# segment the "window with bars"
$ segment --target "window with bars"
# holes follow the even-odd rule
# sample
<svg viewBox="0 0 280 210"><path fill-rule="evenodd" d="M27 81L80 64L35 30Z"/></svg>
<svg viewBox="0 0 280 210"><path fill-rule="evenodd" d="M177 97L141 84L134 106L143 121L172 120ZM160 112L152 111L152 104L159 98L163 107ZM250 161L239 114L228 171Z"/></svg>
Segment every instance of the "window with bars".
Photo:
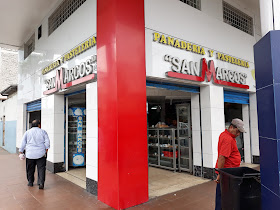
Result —
<svg viewBox="0 0 280 210"><path fill-rule="evenodd" d="M200 1L202 0L180 0L180 1L189 5L199 10L201 9L201 5Z"/></svg>
<svg viewBox="0 0 280 210"><path fill-rule="evenodd" d="M24 45L24 59L26 59L35 49L35 34L33 34L30 38Z"/></svg>
<svg viewBox="0 0 280 210"><path fill-rule="evenodd" d="M86 0L64 0L52 14L48 19L48 33L49 35L53 33L61 24L77 10Z"/></svg>
<svg viewBox="0 0 280 210"><path fill-rule="evenodd" d="M251 17L239 10L229 4L225 2L223 2L223 16L224 22L234 27L251 35L253 35L253 18Z"/></svg>

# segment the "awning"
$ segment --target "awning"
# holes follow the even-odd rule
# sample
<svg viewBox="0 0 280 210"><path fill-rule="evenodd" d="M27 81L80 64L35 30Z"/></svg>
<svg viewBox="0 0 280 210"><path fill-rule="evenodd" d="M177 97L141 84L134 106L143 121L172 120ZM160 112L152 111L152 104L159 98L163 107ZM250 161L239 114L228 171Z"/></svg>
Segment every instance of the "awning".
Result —
<svg viewBox="0 0 280 210"><path fill-rule="evenodd" d="M17 92L17 85L11 85L2 91L0 93L2 96L8 96L16 92Z"/></svg>

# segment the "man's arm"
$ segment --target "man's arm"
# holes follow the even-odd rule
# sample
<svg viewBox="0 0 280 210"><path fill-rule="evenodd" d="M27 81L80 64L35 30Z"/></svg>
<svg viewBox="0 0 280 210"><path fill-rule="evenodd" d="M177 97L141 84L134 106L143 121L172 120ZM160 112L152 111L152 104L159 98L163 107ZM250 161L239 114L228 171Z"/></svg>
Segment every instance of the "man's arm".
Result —
<svg viewBox="0 0 280 210"><path fill-rule="evenodd" d="M49 148L50 148L50 141L48 135L46 131L44 131L44 136L45 142L44 142L46 150L46 154L47 153Z"/></svg>
<svg viewBox="0 0 280 210"><path fill-rule="evenodd" d="M19 154L23 154L24 149L25 150L27 142L27 134L26 131L22 139L22 143L21 146L19 150Z"/></svg>
<svg viewBox="0 0 280 210"><path fill-rule="evenodd" d="M225 156L221 155L220 155L218 159L218 167L219 169L224 167L225 161L226 160Z"/></svg>
<svg viewBox="0 0 280 210"><path fill-rule="evenodd" d="M226 160L225 156L221 155L220 155L218 159L218 162L217 166L218 164L218 169L223 168L224 168L225 160ZM217 179L215 180L218 184L220 179L220 174L218 174Z"/></svg>

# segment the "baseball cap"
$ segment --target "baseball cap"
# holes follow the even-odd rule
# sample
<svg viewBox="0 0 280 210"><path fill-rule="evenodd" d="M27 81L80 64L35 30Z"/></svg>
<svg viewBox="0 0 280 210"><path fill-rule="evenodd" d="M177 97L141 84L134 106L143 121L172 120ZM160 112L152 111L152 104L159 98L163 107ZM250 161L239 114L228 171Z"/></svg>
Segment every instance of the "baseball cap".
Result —
<svg viewBox="0 0 280 210"><path fill-rule="evenodd" d="M241 120L237 118L236 118L232 120L231 124L237 127L240 132L245 132L246 133L245 129L244 128L244 122Z"/></svg>

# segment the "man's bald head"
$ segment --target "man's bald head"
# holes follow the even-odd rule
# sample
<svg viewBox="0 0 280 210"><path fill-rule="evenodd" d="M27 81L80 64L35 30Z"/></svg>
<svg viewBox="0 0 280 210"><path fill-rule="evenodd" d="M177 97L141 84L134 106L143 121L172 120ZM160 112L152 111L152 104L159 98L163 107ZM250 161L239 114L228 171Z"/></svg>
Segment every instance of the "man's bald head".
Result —
<svg viewBox="0 0 280 210"><path fill-rule="evenodd" d="M40 129L40 120L38 119L36 119L32 121L32 128L35 127L39 127Z"/></svg>

